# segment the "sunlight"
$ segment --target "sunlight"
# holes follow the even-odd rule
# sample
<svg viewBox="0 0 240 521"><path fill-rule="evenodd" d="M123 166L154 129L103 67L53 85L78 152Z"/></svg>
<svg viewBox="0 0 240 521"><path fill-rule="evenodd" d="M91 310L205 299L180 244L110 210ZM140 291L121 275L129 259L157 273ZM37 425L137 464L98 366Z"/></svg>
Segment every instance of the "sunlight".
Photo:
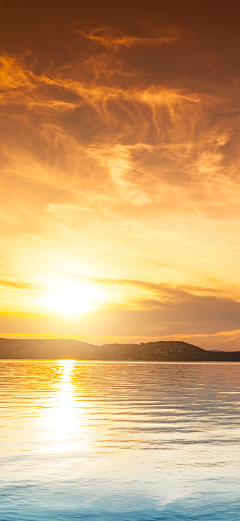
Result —
<svg viewBox="0 0 240 521"><path fill-rule="evenodd" d="M43 450L61 452L70 451L75 449L85 450L87 446L87 439L82 427L84 408L81 407L86 404L75 399L74 388L72 380L72 374L74 366L74 360L64 360L59 363L60 375L60 381L54 398L49 404L49 412L46 416L43 422L46 432L46 437L48 441L48 447ZM80 434L82 431L82 437Z"/></svg>
<svg viewBox="0 0 240 521"><path fill-rule="evenodd" d="M94 309L97 300L100 296L100 291L93 286L76 283L71 283L64 287L58 288L54 290L50 293L43 296L39 301L40 305L46 309L53 311L57 311L66 314L74 314L83 313Z"/></svg>
<svg viewBox="0 0 240 521"><path fill-rule="evenodd" d="M69 437L71 433L75 432L77 425L77 420L75 408L73 389L71 378L71 374L73 366L73 361L69 360L61 362L62 370L62 374L61 381L58 392L56 397L55 406L52 411L52 429L55 433L55 437L58 441L62 441Z"/></svg>

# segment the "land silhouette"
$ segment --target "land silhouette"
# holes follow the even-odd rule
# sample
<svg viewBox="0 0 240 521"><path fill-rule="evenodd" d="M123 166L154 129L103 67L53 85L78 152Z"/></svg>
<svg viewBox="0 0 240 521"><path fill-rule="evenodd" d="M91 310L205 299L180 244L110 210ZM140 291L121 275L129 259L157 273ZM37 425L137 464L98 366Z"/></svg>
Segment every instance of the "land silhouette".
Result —
<svg viewBox="0 0 240 521"><path fill-rule="evenodd" d="M136 344L121 344L115 343L98 346L73 339L12 339L0 338L0 359L20 359L53 360L63 359L117 361L164 361L168 362L175 361L240 361L240 351L229 352L219 351L208 351L191 344L180 341L159 341Z"/></svg>

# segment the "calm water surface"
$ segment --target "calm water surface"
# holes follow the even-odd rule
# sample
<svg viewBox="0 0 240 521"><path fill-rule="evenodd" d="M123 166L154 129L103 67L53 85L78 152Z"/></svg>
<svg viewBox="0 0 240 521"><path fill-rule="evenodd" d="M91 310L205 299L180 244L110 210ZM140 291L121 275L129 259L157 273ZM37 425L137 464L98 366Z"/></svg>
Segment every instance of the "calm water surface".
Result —
<svg viewBox="0 0 240 521"><path fill-rule="evenodd" d="M240 521L240 455L239 446L240 424L240 363L160 363L108 362L90 363L75 361L0 361L0 442L1 446L0 499L0 519L6 521L69 521L73 520L104 521L206 520L213 521Z"/></svg>

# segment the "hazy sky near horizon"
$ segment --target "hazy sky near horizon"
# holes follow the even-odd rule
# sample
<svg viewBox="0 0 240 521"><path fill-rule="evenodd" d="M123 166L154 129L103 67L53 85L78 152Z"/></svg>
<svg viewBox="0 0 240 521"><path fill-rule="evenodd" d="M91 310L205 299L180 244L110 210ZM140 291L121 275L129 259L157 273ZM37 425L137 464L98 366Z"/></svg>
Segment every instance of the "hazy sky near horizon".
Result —
<svg viewBox="0 0 240 521"><path fill-rule="evenodd" d="M73 336L101 343L114 339L120 341L146 341L154 339L184 339L206 348L240 349L240 185L239 181L240 17L239 3L235 1L133 0L119 2L68 0L0 0L0 157L1 179L0 335L20 335Z"/></svg>

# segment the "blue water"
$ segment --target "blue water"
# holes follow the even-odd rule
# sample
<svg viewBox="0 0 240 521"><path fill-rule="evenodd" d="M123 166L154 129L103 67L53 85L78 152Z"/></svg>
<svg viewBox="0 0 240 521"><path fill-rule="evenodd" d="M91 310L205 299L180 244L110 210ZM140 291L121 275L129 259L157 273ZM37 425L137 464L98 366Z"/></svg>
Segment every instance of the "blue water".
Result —
<svg viewBox="0 0 240 521"><path fill-rule="evenodd" d="M66 521L77 520L100 521L150 521L165 520L240 521L240 415L240 363L161 363L109 362L90 363L75 361L0 361L0 444L1 448L0 469L0 519L6 521Z"/></svg>

